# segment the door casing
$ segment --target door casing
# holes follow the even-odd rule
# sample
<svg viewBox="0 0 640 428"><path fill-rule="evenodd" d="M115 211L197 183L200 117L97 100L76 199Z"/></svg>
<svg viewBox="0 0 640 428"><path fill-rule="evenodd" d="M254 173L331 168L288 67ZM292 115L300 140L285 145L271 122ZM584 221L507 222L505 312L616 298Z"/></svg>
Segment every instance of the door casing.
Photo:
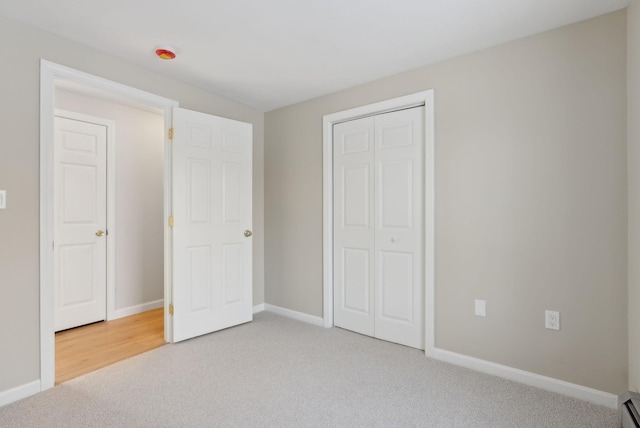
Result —
<svg viewBox="0 0 640 428"><path fill-rule="evenodd" d="M55 342L53 314L54 309L53 260L53 190L54 178L53 149L54 131L53 120L55 112L54 96L56 80L67 80L162 110L164 114L165 139L164 144L164 219L169 218L171 207L171 147L168 135L172 122L172 108L178 106L178 102L45 60L41 58L40 89L40 363L40 391L54 387L55 377ZM171 236L168 222L164 224L164 331L165 341L172 342L172 329L169 305L172 296L171 283Z"/></svg>
<svg viewBox="0 0 640 428"><path fill-rule="evenodd" d="M328 328L333 326L334 307L333 266L334 255L333 234L333 124L392 111L423 105L425 114L424 121L424 152L425 186L424 233L425 253L424 262L425 300L424 304L425 322L425 354L433 357L435 348L435 183L435 145L434 122L434 90L428 90L323 116L323 316L324 326Z"/></svg>

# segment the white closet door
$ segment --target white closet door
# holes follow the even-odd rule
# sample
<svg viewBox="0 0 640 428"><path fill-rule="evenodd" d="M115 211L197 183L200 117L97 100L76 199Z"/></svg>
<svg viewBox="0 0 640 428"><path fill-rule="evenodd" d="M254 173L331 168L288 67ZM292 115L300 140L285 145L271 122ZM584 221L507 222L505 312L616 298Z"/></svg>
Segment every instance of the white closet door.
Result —
<svg viewBox="0 0 640 428"><path fill-rule="evenodd" d="M374 184L374 117L369 117L334 125L334 321L335 325L370 336L374 336L374 290L373 286L374 264L374 200L373 196Z"/></svg>
<svg viewBox="0 0 640 428"><path fill-rule="evenodd" d="M376 205L375 212L375 302L375 337L424 350L424 242L424 175L423 171L424 147L423 128L424 106L380 115L375 118Z"/></svg>
<svg viewBox="0 0 640 428"><path fill-rule="evenodd" d="M424 123L424 107L418 107L374 116L334 125L334 322L336 326L424 350Z"/></svg>

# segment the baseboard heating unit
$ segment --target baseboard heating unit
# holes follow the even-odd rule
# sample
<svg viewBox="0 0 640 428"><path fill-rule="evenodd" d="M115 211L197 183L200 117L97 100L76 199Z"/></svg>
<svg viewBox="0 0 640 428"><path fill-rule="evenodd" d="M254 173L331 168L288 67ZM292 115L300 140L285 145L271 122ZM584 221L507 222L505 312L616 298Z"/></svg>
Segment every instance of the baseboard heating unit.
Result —
<svg viewBox="0 0 640 428"><path fill-rule="evenodd" d="M622 428L640 428L640 394L631 392L626 392L619 396L619 409Z"/></svg>

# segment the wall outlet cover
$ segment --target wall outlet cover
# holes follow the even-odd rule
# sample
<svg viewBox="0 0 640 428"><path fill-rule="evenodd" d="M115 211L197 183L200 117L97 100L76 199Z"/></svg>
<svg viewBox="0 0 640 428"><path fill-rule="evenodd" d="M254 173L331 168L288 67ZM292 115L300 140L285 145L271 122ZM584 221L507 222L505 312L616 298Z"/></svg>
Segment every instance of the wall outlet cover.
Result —
<svg viewBox="0 0 640 428"><path fill-rule="evenodd" d="M556 311L545 310L545 328L555 330L560 330L560 313Z"/></svg>
<svg viewBox="0 0 640 428"><path fill-rule="evenodd" d="M0 190L0 209L6 209L6 190Z"/></svg>

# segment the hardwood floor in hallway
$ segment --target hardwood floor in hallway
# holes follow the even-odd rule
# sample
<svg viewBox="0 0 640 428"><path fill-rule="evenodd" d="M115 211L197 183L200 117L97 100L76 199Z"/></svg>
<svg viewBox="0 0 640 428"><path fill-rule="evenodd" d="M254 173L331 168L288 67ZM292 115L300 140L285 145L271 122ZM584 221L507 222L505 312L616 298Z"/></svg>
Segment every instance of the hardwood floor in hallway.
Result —
<svg viewBox="0 0 640 428"><path fill-rule="evenodd" d="M55 367L56 371L55 380L56 385L76 377L156 348L165 344L164 339L164 328L163 307L138 314L110 321L101 322L75 328L56 333L55 338Z"/></svg>

